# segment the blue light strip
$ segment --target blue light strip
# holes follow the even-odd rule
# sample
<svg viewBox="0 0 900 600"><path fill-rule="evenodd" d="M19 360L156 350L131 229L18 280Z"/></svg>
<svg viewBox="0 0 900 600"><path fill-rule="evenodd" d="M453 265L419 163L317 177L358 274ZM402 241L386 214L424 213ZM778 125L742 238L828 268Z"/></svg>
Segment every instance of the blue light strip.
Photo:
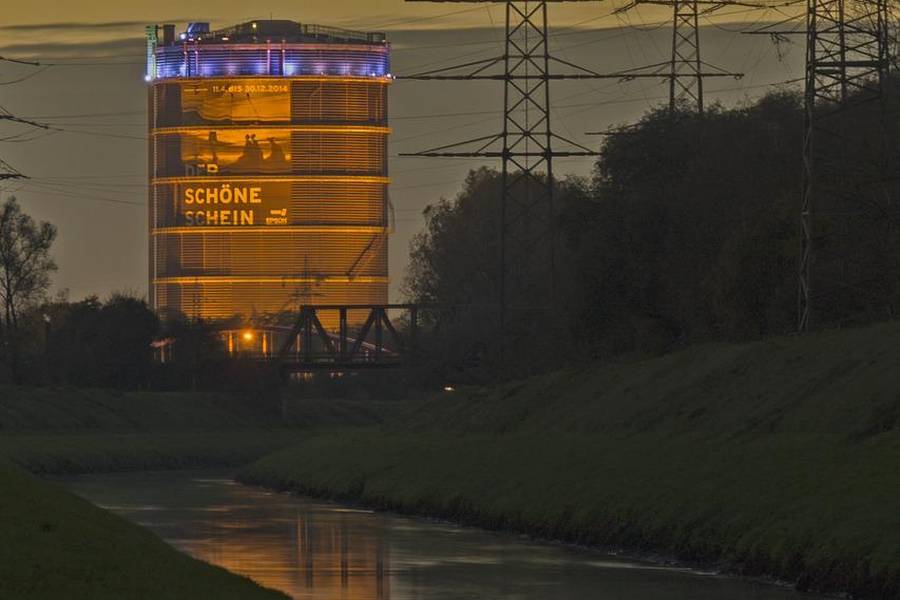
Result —
<svg viewBox="0 0 900 600"><path fill-rule="evenodd" d="M182 46L157 47L155 55L156 79L187 77L262 76L297 76L312 75L374 77L384 77L390 74L389 52L385 49L348 49L344 47L323 50L321 46L308 48L296 47L284 47L274 44L251 49L222 45L208 46L187 44Z"/></svg>

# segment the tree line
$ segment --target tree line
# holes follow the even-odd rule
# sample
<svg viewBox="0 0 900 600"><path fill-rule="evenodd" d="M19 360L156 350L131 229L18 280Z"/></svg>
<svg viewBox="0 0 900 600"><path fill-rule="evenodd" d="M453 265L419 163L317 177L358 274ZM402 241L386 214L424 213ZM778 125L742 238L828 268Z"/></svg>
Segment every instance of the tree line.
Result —
<svg viewBox="0 0 900 600"><path fill-rule="evenodd" d="M228 360L215 323L175 315L162 320L139 294L114 292L105 301L93 296L77 301L70 301L65 293L49 296L51 277L57 268L51 252L58 230L50 223L36 221L24 212L15 198L8 198L0 207L0 300L3 310L0 326L0 383L132 389L217 389L257 384L255 365ZM153 343L166 338L178 340L178 351L170 353L167 363L158 361Z"/></svg>
<svg viewBox="0 0 900 600"><path fill-rule="evenodd" d="M750 339L796 331L800 237L801 152L805 134L802 96L793 92L775 92L732 109L714 105L701 116L684 108L651 110L638 122L606 137L591 177L555 179L554 237L555 294L550 316L513 316L503 333L498 328L500 173L487 167L471 171L456 198L439 200L424 211L426 226L412 241L404 288L407 300L432 308L421 310L422 377L436 381L483 381L564 366L578 360L662 353L697 341ZM227 358L215 324L171 315L162 320L138 295L122 294L76 301L46 296L55 264L50 253L57 229L26 216L14 198L0 208L0 299L3 309L0 331L0 381L58 385L177 388L222 387L252 383L264 375ZM900 177L895 148L900 147L900 83L890 78L880 99L823 115L824 128L815 139L814 302L815 326L832 327L892 318L900 302L900 236L898 232ZM516 278L507 282L507 295L527 301L530 290L523 282L547 273L547 253L536 247L517 264ZM177 339L177 350L166 365L154 360L153 342L162 338ZM522 219L516 226L533 237L536 224ZM542 182L534 180L516 193L533 195Z"/></svg>
<svg viewBox="0 0 900 600"><path fill-rule="evenodd" d="M804 115L802 94L778 91L731 109L715 106L700 115L684 108L651 110L640 121L607 137L590 178L569 178L555 183L558 299L552 310L561 327L533 327L506 344L516 375L561 366L578 359L655 354L698 341L743 340L796 331L798 315L798 269L801 244L800 209ZM900 206L900 180L895 148L900 147L900 87L896 78L888 81L881 99L853 98L843 111L824 106L815 140L813 302L815 327L835 327L892 318L900 304ZM413 240L405 290L413 301L438 305L496 306L499 274L497 257L500 173L484 168L472 171L455 199L442 199L425 210L426 228ZM488 349L497 346L496 313L476 310L435 312L432 335L441 351L431 358L446 371L485 377L498 370Z"/></svg>

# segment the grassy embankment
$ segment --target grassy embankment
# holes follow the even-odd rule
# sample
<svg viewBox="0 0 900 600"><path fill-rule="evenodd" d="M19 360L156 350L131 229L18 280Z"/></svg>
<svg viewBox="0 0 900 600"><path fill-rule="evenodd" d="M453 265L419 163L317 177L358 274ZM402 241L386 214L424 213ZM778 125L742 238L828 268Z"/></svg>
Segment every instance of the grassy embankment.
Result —
<svg viewBox="0 0 900 600"><path fill-rule="evenodd" d="M244 464L298 439L296 433L280 427L275 416L254 408L241 398L222 395L188 394L161 394L99 390L32 388L6 386L0 389L0 453L34 473L69 473L223 466Z"/></svg>
<svg viewBox="0 0 900 600"><path fill-rule="evenodd" d="M377 423L383 408L376 403L332 399L270 398L221 394L129 392L0 386L0 453L34 473L81 473L88 472L236 466L244 464L297 441L307 428Z"/></svg>
<svg viewBox="0 0 900 600"><path fill-rule="evenodd" d="M287 598L282 594L261 588L249 580L181 554L147 531L47 483L39 481L15 467L0 460L0 598L29 600L66 598L72 600L166 599L203 598L246 600Z"/></svg>
<svg viewBox="0 0 900 600"><path fill-rule="evenodd" d="M387 428L324 433L260 460L240 474L245 482L362 502L401 511L439 516L488 527L526 531L540 536L675 556L751 575L769 575L796 582L801 589L853 592L861 597L900 598L900 325L891 325L742 344L701 345L655 359L557 373L492 389L468 390L437 396Z"/></svg>
<svg viewBox="0 0 900 600"><path fill-rule="evenodd" d="M382 407L343 400L282 398L277 401L258 397L218 394L120 392L105 390L48 389L0 386L0 598L32 599L45 598L90 599L121 598L174 599L204 597L228 599L283 598L244 579L181 554L150 533L53 486L37 480L8 464L6 458L35 473L63 473L238 466L301 439L304 427L376 423Z"/></svg>

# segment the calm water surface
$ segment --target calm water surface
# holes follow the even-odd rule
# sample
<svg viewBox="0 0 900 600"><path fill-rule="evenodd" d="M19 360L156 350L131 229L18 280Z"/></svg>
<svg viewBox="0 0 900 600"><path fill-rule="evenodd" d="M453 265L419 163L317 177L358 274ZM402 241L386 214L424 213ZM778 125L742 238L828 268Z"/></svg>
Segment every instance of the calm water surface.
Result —
<svg viewBox="0 0 900 600"><path fill-rule="evenodd" d="M87 476L64 480L66 487L91 501L151 529L178 549L303 600L462 600L474 599L531 600L795 600L815 598L773 586L627 560L601 553L530 541L521 537L384 514L241 486L222 473L177 472Z"/></svg>

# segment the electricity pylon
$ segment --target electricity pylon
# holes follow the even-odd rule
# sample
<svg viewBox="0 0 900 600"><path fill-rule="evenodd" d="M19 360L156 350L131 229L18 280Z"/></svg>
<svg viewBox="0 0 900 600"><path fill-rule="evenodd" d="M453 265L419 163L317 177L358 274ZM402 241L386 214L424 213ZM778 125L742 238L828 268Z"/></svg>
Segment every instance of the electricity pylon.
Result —
<svg viewBox="0 0 900 600"><path fill-rule="evenodd" d="M887 0L807 0L806 27L806 58L804 103L805 121L803 146L800 220L801 226L801 255L799 267L798 328L801 333L810 329L815 302L836 287L857 287L865 283L851 281L846 268L846 248L834 241L841 226L862 214L864 201L859 190L847 190L836 183L847 168L840 156L843 145L837 116L854 107L881 98L889 64L887 10ZM830 246L837 249L835 256L825 256L820 251L825 236L831 236Z"/></svg>
<svg viewBox="0 0 900 600"><path fill-rule="evenodd" d="M548 4L555 2L586 2L592 0L449 0L469 2L491 2L505 5L505 34L504 53L499 56L401 77L400 79L450 81L494 80L503 82L504 92L502 128L500 132L401 156L500 158L502 186L500 206L499 265L497 299L501 346L517 341L509 331L509 323L550 322L556 307L556 219L554 203L555 183L553 165L554 158L599 155L596 151L555 133L551 120L551 81L583 79L611 79L660 78L660 74L626 70L613 73L600 73L552 56L549 47ZM447 0L406 0L410 2L439 2Z"/></svg>
<svg viewBox="0 0 900 600"><path fill-rule="evenodd" d="M28 178L6 162L0 158L0 181L9 180L19 179L23 179Z"/></svg>
<svg viewBox="0 0 900 600"><path fill-rule="evenodd" d="M646 66L638 71L652 73L669 80L669 107L672 112L677 107L685 107L702 115L704 108L704 79L715 77L731 77L737 79L744 77L742 73L730 72L702 61L699 19L701 15L709 14L725 6L741 6L753 8L765 8L768 4L727 0L633 0L632 2L616 10L617 14L642 4L662 5L672 8L672 34L670 60Z"/></svg>

